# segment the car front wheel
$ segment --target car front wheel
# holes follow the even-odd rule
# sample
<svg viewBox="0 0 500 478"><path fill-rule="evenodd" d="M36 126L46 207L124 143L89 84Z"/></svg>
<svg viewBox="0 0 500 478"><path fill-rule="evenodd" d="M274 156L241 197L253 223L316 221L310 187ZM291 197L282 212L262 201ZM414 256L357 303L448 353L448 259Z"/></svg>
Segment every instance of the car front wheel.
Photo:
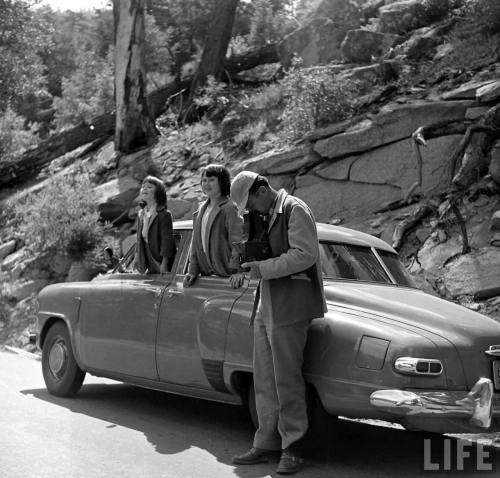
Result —
<svg viewBox="0 0 500 478"><path fill-rule="evenodd" d="M74 357L67 327L61 322L57 322L49 329L43 345L42 354L42 368L44 380L48 391L53 395L64 397L70 397L77 393L81 386L85 376L85 372L80 369Z"/></svg>

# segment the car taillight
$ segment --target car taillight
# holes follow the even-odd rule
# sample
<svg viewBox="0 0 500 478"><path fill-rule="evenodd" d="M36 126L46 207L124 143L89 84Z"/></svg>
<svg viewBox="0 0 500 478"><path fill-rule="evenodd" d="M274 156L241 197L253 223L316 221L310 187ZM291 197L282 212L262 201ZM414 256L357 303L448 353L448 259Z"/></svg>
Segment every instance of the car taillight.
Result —
<svg viewBox="0 0 500 478"><path fill-rule="evenodd" d="M415 375L438 376L443 372L443 366L440 360L436 359L432 359L409 357L401 357L396 360L394 366L397 372L410 375Z"/></svg>

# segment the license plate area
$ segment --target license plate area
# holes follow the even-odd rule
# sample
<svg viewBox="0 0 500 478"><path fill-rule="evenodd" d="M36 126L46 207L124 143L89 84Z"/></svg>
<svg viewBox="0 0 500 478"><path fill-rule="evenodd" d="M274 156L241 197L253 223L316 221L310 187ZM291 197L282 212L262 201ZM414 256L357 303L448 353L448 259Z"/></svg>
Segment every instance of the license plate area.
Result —
<svg viewBox="0 0 500 478"><path fill-rule="evenodd" d="M500 390L500 360L499 360L492 362L493 372L493 376L494 386L496 390Z"/></svg>

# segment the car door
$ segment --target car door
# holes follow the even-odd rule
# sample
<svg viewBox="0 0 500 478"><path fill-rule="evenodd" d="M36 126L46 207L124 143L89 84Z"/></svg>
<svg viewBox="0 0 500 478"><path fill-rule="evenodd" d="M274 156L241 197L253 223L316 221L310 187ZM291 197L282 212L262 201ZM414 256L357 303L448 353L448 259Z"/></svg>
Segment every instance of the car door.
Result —
<svg viewBox="0 0 500 478"><path fill-rule="evenodd" d="M82 358L86 366L92 369L150 379L157 379L158 375L156 367L155 348L159 308L164 290L171 281L172 275L125 273L114 274L112 278L96 282L91 288L87 299L82 307L81 320L81 344Z"/></svg>
<svg viewBox="0 0 500 478"><path fill-rule="evenodd" d="M229 283L229 278L216 276L200 277L189 289L182 286L186 272L192 231L184 231L184 241L183 254L180 258L175 278L166 289L161 305L157 341L157 363L160 380L172 383L209 390L226 391L222 376L226 335L229 317L233 305L237 299L243 293L243 289L232 289Z"/></svg>

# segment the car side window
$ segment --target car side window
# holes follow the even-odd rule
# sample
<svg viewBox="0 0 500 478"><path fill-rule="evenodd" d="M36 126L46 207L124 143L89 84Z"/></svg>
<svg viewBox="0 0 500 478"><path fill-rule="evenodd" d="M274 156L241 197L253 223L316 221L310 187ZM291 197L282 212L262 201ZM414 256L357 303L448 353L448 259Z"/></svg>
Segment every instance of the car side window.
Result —
<svg viewBox="0 0 500 478"><path fill-rule="evenodd" d="M320 255L322 267L323 277L335 279L342 279L389 283L391 282L378 260L369 247L365 247L347 244L343 244L326 242L320 242Z"/></svg>

